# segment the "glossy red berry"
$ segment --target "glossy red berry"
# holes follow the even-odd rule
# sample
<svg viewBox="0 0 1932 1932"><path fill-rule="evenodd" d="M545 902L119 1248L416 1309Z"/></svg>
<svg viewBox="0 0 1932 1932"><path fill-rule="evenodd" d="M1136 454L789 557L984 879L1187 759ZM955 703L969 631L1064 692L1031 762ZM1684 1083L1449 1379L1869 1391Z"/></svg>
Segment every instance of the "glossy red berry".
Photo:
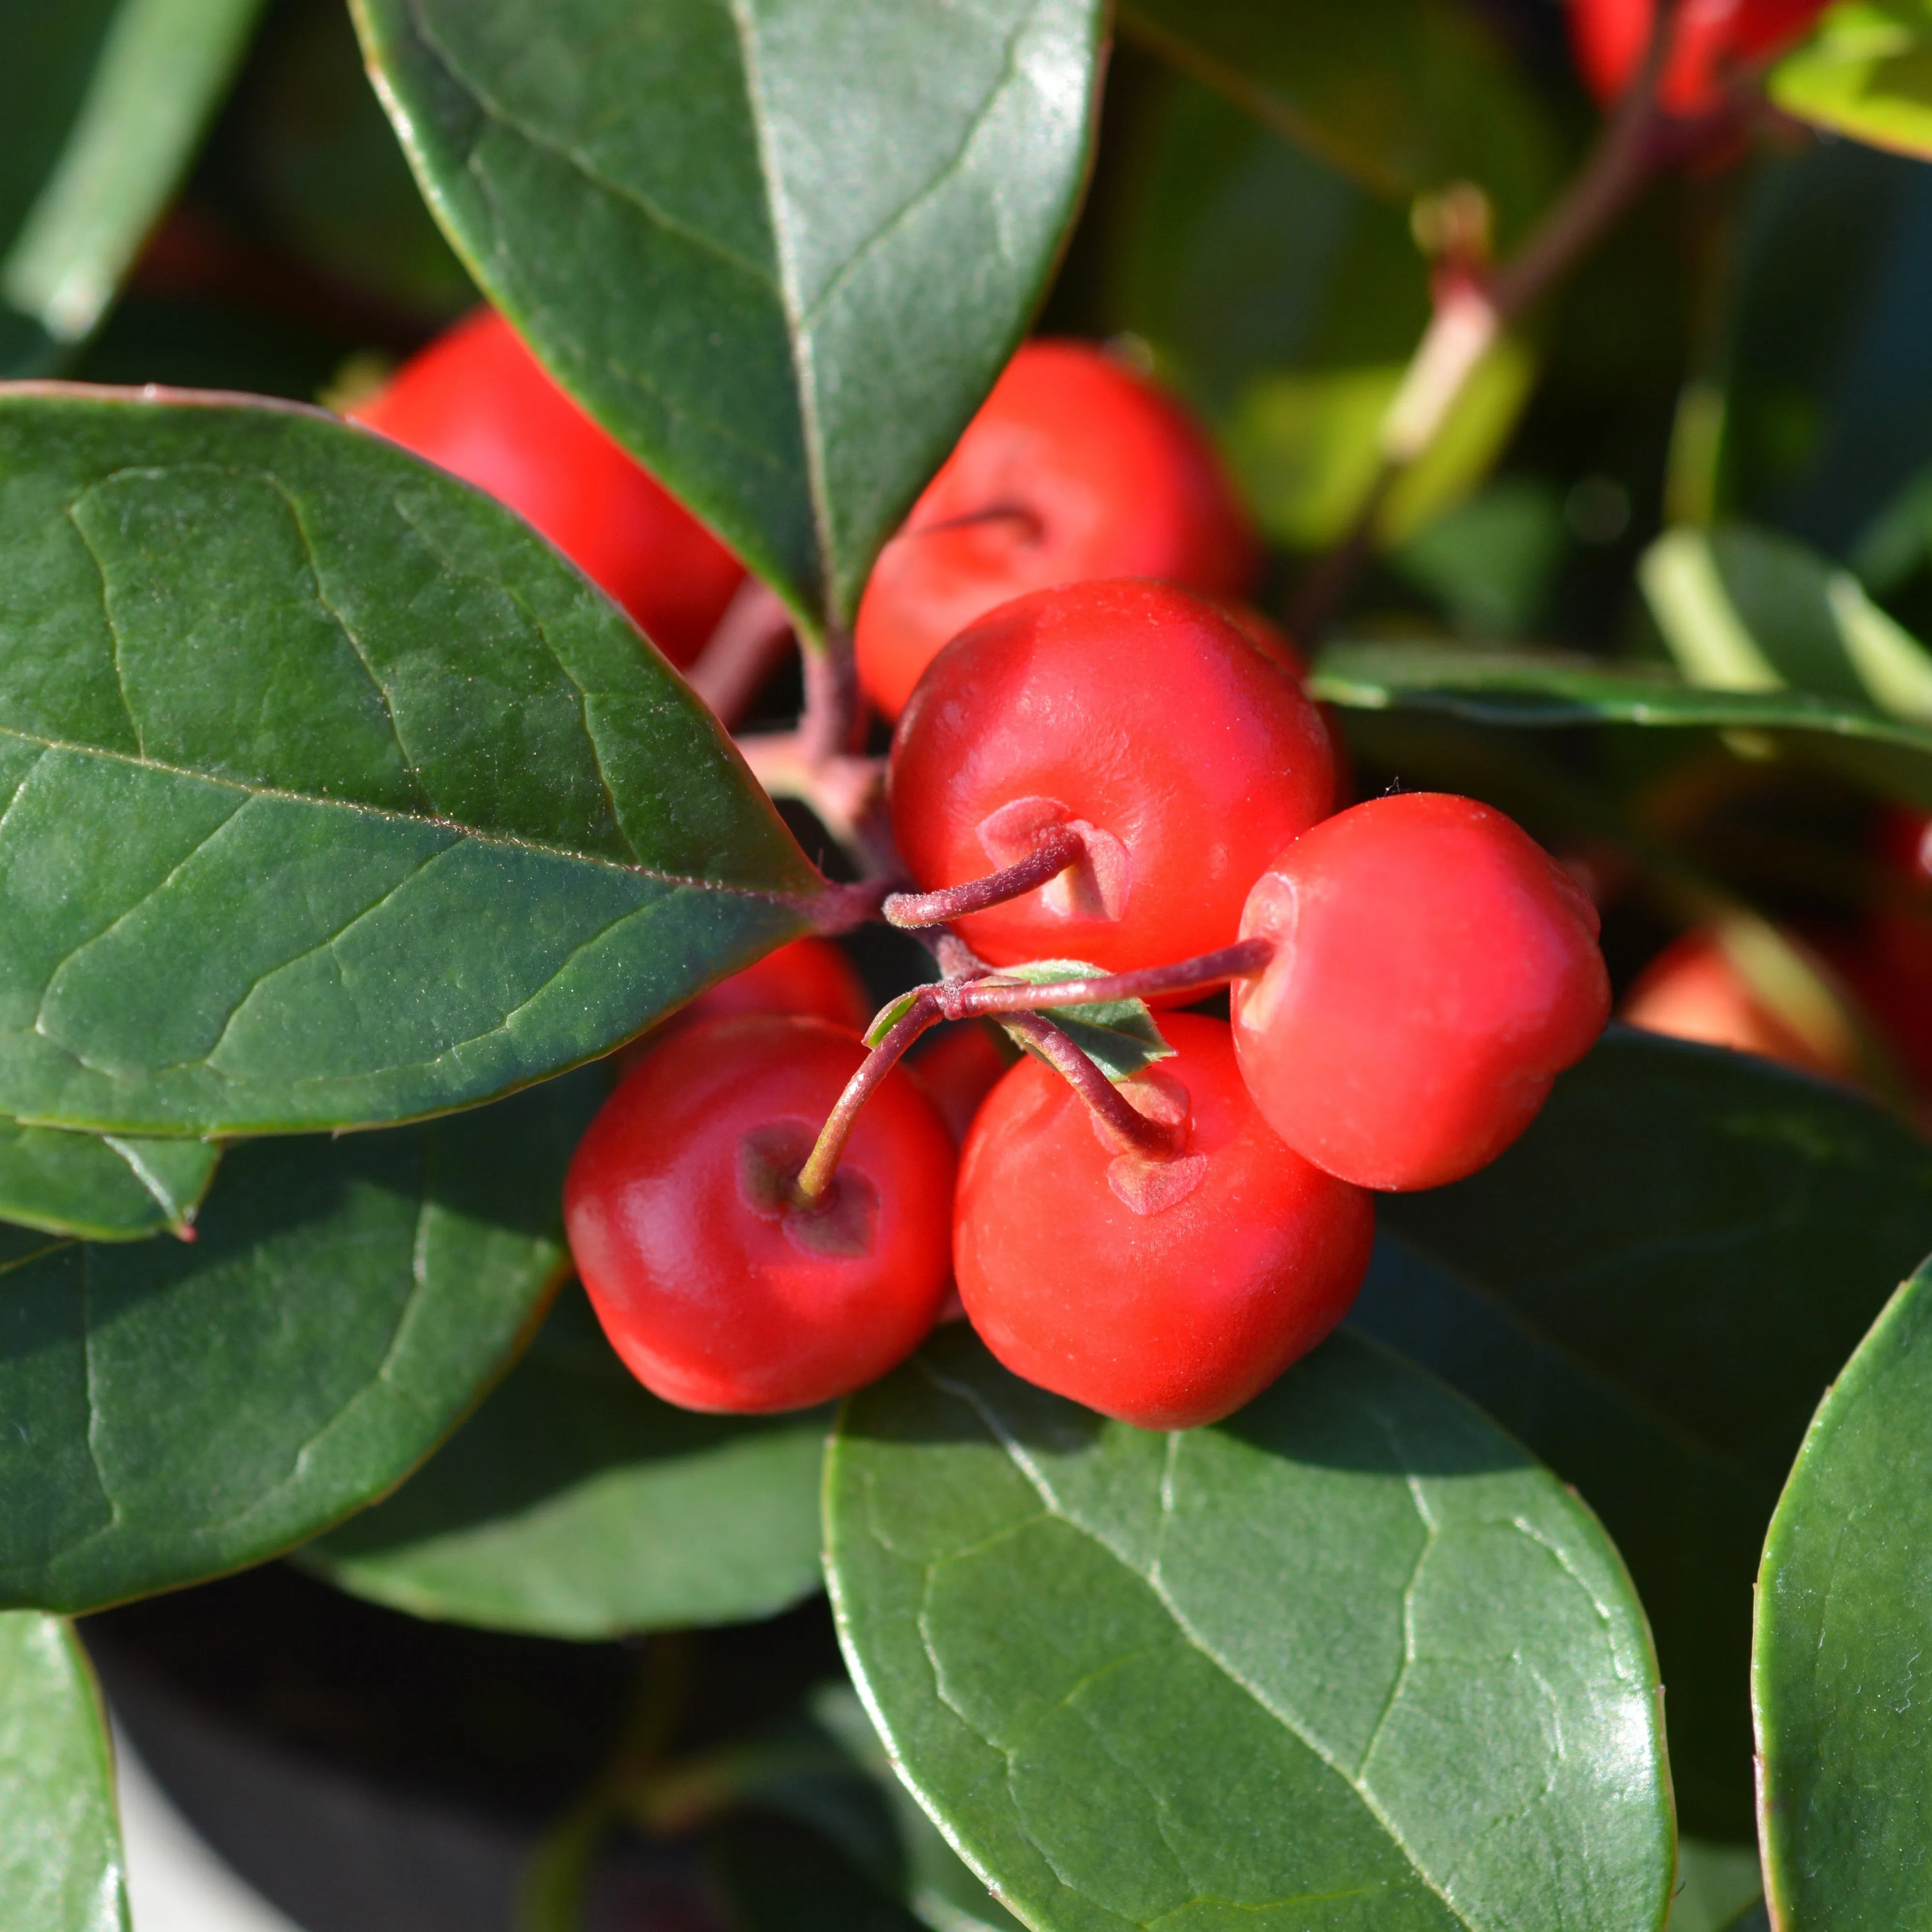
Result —
<svg viewBox="0 0 1932 1932"><path fill-rule="evenodd" d="M957 1141L962 1143L982 1103L1012 1065L1017 1050L1004 1046L991 1023L972 1021L943 1027L928 1035L908 1063L908 1071L933 1101Z"/></svg>
<svg viewBox="0 0 1932 1932"><path fill-rule="evenodd" d="M796 1207L787 1193L828 1113L866 1054L858 1037L814 1019L768 1016L714 1020L676 1030L623 1081L580 1142L565 1185L565 1220L579 1274L612 1346L643 1384L665 1400L700 1411L757 1413L815 1405L872 1381L908 1354L932 1328L946 1290L955 1152L950 1136L931 1103L900 1070L886 1076L859 1118L823 1208Z"/></svg>
<svg viewBox="0 0 1932 1932"><path fill-rule="evenodd" d="M1275 851L1329 810L1334 777L1326 727L1297 682L1269 661L1220 609L1191 593L1149 581L1082 584L1031 594L992 613L950 644L928 669L895 734L889 775L893 830L913 878L927 892L976 879L1026 857L1043 829L1068 826L1085 842L1085 858L1042 887L957 922L967 940L995 964L1046 956L1079 958L1118 971L1207 952L1233 942L1246 891Z"/></svg>
<svg viewBox="0 0 1932 1932"><path fill-rule="evenodd" d="M1544 1103L1556 1073L1581 1057L1604 1028L1610 995L1594 907L1568 874L1504 815L1467 798L1413 793L1378 798L1337 814L1282 850L1255 885L1242 920L1242 934L1275 941L1276 958L1262 974L1235 983L1232 1006L1241 1070L1263 1114L1288 1144L1327 1171L1364 1186L1394 1191L1430 1187L1460 1178L1486 1164L1522 1132Z"/></svg>
<svg viewBox="0 0 1932 1932"><path fill-rule="evenodd" d="M1706 114L1722 106L1728 86L1748 68L1764 62L1802 35L1822 10L1827 0L1681 0L1659 88L1659 100L1668 112L1685 118ZM1569 11L1572 41L1580 71L1598 101L1608 104L1621 95L1636 76L1653 30L1658 0L1572 0Z"/></svg>
<svg viewBox="0 0 1932 1932"><path fill-rule="evenodd" d="M874 569L857 616L855 642L859 676L868 698L889 718L898 716L926 668L954 635L992 608L1029 590L1090 579L1135 576L1165 578L1216 597L1239 598L1250 587L1258 560L1256 539L1208 439L1178 404L1148 380L1090 344L1044 339L1022 346Z"/></svg>
<svg viewBox="0 0 1932 1932"><path fill-rule="evenodd" d="M746 573L732 554L558 387L501 315L485 308L461 321L406 364L379 394L350 412L354 418L495 496L523 516L627 610L674 664L688 664L709 638Z"/></svg>
<svg viewBox="0 0 1932 1932"><path fill-rule="evenodd" d="M1184 1014L1162 1022L1176 1054L1135 1084L1152 1089L1137 1104L1186 1125L1178 1156L1162 1164L1121 1155L1101 1136L1083 1103L1059 1076L1030 1059L1014 1067L981 1108L962 1158L954 1247L956 1277L970 1319L992 1352L1017 1375L1113 1417L1148 1428L1186 1428L1216 1420L1245 1403L1334 1329L1360 1286L1373 1239L1370 1198L1321 1172L1288 1149L1263 1120L1241 1082L1225 1023Z"/></svg>

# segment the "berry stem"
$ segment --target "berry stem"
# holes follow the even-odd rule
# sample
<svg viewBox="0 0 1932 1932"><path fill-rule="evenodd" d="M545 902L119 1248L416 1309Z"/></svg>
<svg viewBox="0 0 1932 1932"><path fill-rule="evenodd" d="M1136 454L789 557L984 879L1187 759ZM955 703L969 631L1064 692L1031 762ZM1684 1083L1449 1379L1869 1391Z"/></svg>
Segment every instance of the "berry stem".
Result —
<svg viewBox="0 0 1932 1932"><path fill-rule="evenodd" d="M790 614L775 592L754 578L747 577L732 598L704 648L686 675L692 689L729 728L741 717L792 643L794 627Z"/></svg>
<svg viewBox="0 0 1932 1932"><path fill-rule="evenodd" d="M1042 886L1084 857L1086 848L1079 835L1064 826L1049 826L1036 834L1034 850L1024 859L981 878L926 893L896 892L885 899L881 910L888 922L903 928L940 925L1021 896Z"/></svg>
<svg viewBox="0 0 1932 1932"><path fill-rule="evenodd" d="M1065 1033L1042 1015L1020 1011L1004 1016L1004 1024L1070 1082L1096 1120L1123 1152L1156 1160L1172 1159L1178 1150L1171 1130L1139 1113L1100 1068Z"/></svg>
<svg viewBox="0 0 1932 1932"><path fill-rule="evenodd" d="M1166 998L1208 988L1234 978L1245 976L1264 970L1276 952L1274 941L1252 939L1181 962L1116 974L1044 984L1030 984L991 978L943 988L939 995L946 1018L989 1016L1114 1000Z"/></svg>
<svg viewBox="0 0 1932 1932"><path fill-rule="evenodd" d="M924 992L917 997L853 1075L827 1118L808 1159L792 1185L792 1198L799 1207L808 1209L823 1204L848 1138L867 1100L914 1041L943 1017L935 991Z"/></svg>

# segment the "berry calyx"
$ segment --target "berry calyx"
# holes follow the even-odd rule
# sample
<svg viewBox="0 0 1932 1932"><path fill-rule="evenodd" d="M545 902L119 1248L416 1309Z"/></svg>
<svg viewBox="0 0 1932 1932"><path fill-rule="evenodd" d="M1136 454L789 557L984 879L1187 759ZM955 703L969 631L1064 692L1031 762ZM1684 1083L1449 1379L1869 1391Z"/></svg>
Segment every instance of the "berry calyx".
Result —
<svg viewBox="0 0 1932 1932"><path fill-rule="evenodd" d="M887 718L897 718L926 668L952 637L992 608L1030 590L1087 580L1132 576L1164 578L1218 598L1239 598L1251 586L1258 562L1257 542L1206 436L1178 404L1153 383L1096 347L1072 340L1040 340L1023 344L873 570L856 620L854 649L864 692Z"/></svg>
<svg viewBox="0 0 1932 1932"><path fill-rule="evenodd" d="M955 1154L951 1136L931 1102L900 1069L885 1074L851 1127L832 1181L808 1206L799 1204L795 1184L826 1115L867 1055L856 1036L812 1018L768 1016L712 1020L676 1030L628 1075L597 1116L578 1148L565 1186L565 1216L572 1252L587 1293L614 1348L643 1384L664 1400L700 1411L754 1414L811 1406L870 1382L909 1354L932 1326L949 1282L948 1245Z"/></svg>
<svg viewBox="0 0 1932 1932"><path fill-rule="evenodd" d="M1098 1132L1078 1096L1052 1070L1029 1059L1010 1071L982 1106L962 1154L953 1242L956 1279L970 1320L996 1356L1017 1375L1109 1415L1145 1428L1180 1429L1216 1421L1246 1402L1333 1330L1360 1287L1372 1242L1372 1209L1367 1195L1323 1173L1288 1149L1263 1120L1241 1082L1225 1023L1184 1014L1162 1023L1176 1056L1123 1088L1138 1108L1174 1129L1176 1152L1166 1161L1126 1154Z"/></svg>
<svg viewBox="0 0 1932 1932"><path fill-rule="evenodd" d="M911 876L925 893L954 891L1033 859L1048 836L1074 835L1081 856L1020 897L959 916L957 928L968 944L996 965L1045 957L1080 957L1118 972L1232 943L1247 890L1273 854L1329 810L1334 772L1327 728L1300 688L1214 604L1167 584L1128 580L1066 586L1015 599L966 630L933 662L895 733L888 777L894 834Z"/></svg>
<svg viewBox="0 0 1932 1932"><path fill-rule="evenodd" d="M524 517L622 607L674 664L690 664L712 634L746 574L737 559L557 386L505 319L486 308L461 320L403 366L380 393L350 412L352 418L492 495Z"/></svg>
<svg viewBox="0 0 1932 1932"><path fill-rule="evenodd" d="M1242 1072L1262 1112L1288 1145L1328 1172L1365 1187L1395 1191L1431 1187L1462 1178L1489 1162L1523 1130L1541 1106L1557 1072L1581 1058L1606 1023L1610 996L1594 907L1570 876L1509 818L1475 800L1441 794L1410 793L1368 801L1330 818L1282 851L1256 884L1241 920L1242 937L1272 940L1277 950L1263 973L1234 983L1231 1005Z"/></svg>

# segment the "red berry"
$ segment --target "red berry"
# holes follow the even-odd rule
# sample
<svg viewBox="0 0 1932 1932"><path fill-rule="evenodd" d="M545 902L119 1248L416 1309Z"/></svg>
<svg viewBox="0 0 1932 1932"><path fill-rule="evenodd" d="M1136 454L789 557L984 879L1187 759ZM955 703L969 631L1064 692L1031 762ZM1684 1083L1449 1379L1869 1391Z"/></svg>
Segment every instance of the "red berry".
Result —
<svg viewBox="0 0 1932 1932"><path fill-rule="evenodd" d="M910 1073L934 1102L957 1142L963 1142L981 1104L1013 1064L1014 1050L1003 1048L1000 1038L990 1023L976 1021L944 1026L928 1036L908 1063Z"/></svg>
<svg viewBox="0 0 1932 1932"><path fill-rule="evenodd" d="M1594 908L1568 874L1504 815L1466 798L1414 793L1376 799L1330 818L1282 851L1256 884L1242 920L1241 935L1274 940L1279 950L1264 973L1234 985L1232 1013L1242 1071L1263 1114L1290 1146L1330 1172L1364 1186L1400 1191L1442 1185L1483 1167L1520 1133L1540 1108L1557 1073L1584 1054L1605 1024L1610 997Z"/></svg>
<svg viewBox="0 0 1932 1932"><path fill-rule="evenodd" d="M1109 1415L1147 1428L1178 1429L1216 1421L1247 1402L1334 1329L1360 1286L1373 1239L1370 1198L1325 1174L1286 1148L1261 1117L1240 1080L1226 1024L1183 1014L1162 1022L1176 1054L1139 1081L1141 1107L1187 1123L1180 1156L1166 1163L1120 1155L1100 1135L1083 1103L1059 1076L1030 1059L1010 1071L981 1109L962 1156L955 1229L955 1270L969 1318L994 1353L1017 1375Z"/></svg>
<svg viewBox="0 0 1932 1932"><path fill-rule="evenodd" d="M674 664L688 664L710 636L746 573L732 554L556 386L502 316L485 308L464 320L406 364L380 394L350 412L355 419L490 494L524 517L626 609Z"/></svg>
<svg viewBox="0 0 1932 1932"><path fill-rule="evenodd" d="M1719 108L1741 70L1762 62L1801 36L1822 10L1826 0L1682 0L1676 16L1658 98L1669 112L1694 118ZM1606 105L1620 96L1636 76L1648 45L1658 0L1572 0L1570 13L1572 42L1579 68L1594 97Z"/></svg>
<svg viewBox="0 0 1932 1932"><path fill-rule="evenodd" d="M1219 598L1243 596L1256 574L1256 542L1207 438L1178 405L1154 385L1090 344L1043 339L1023 345L873 571L857 619L855 642L859 675L868 696L888 718L897 717L926 667L952 636L994 607L1030 590L1084 580L1130 576L1163 578Z"/></svg>
<svg viewBox="0 0 1932 1932"><path fill-rule="evenodd" d="M1042 888L957 922L967 940L995 964L1060 956L1123 970L1207 952L1233 942L1246 891L1275 851L1325 814L1332 800L1333 763L1325 726L1298 683L1265 658L1223 612L1197 596L1160 584L1126 581L1080 584L1034 593L1000 608L956 639L932 664L896 732L890 769L893 830L913 878L927 891L969 882L1026 857L1041 829L1066 825L1085 839L1088 857Z"/></svg>
<svg viewBox="0 0 1932 1932"><path fill-rule="evenodd" d="M932 1106L899 1069L888 1075L859 1116L823 1209L794 1206L786 1192L866 1048L856 1037L814 1019L766 1016L715 1020L677 1030L623 1080L578 1147L565 1186L565 1218L578 1269L611 1344L642 1383L664 1399L696 1410L753 1413L812 1406L872 1382L908 1354L932 1328L946 1289L955 1154L950 1136Z"/></svg>

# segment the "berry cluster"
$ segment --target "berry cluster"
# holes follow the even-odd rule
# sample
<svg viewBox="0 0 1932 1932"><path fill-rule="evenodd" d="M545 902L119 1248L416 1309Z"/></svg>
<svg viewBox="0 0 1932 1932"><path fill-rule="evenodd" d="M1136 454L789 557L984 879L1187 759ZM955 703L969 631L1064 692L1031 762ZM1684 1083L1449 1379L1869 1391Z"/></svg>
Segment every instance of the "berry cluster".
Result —
<svg viewBox="0 0 1932 1932"><path fill-rule="evenodd" d="M1393 794L1336 812L1336 752L1290 644L1246 604L1258 548L1204 436L1151 382L1088 346L1042 341L1023 347L875 568L856 627L860 683L895 729L886 772L891 826L904 890L879 895L884 917L927 937L942 973L872 1022L850 964L824 939L803 940L709 992L626 1052L622 1081L580 1144L566 1186L566 1219L580 1275L615 1347L643 1382L665 1399L702 1410L761 1412L817 1403L867 1383L906 1356L957 1299L991 1349L1016 1372L1115 1418L1164 1429L1210 1422L1244 1404L1334 1328L1360 1285L1374 1234L1370 1190L1432 1187L1472 1173L1514 1139L1604 1024L1610 998L1592 904L1569 875L1505 817L1466 798ZM601 541L518 482L510 435L478 424L437 441L406 405L422 363L364 410L365 420L507 495L615 590ZM494 358L501 393L535 369L506 328L488 318L429 353ZM593 447L597 433L552 391L542 436ZM671 531L656 485L631 464L625 500ZM1173 1010L1229 985L1231 1018ZM655 634L652 572L623 596ZM720 570L706 593L710 616L734 582ZM940 1022L956 1023L934 1049L903 1056ZM1024 1051L1011 1066L988 1021Z"/></svg>

